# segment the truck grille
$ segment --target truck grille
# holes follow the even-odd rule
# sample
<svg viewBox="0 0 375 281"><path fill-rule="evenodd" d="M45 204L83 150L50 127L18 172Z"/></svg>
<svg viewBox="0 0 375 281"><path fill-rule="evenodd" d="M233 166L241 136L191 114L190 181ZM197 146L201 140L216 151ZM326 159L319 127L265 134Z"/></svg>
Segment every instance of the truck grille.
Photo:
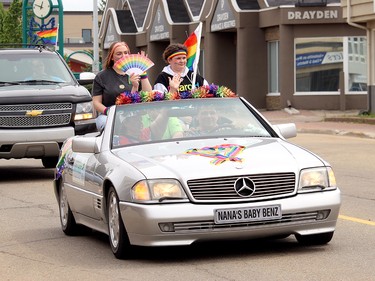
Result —
<svg viewBox="0 0 375 281"><path fill-rule="evenodd" d="M10 105L0 105L0 112L18 112L22 111L39 110L72 110L72 104L70 103L53 103L51 104L30 104Z"/></svg>
<svg viewBox="0 0 375 281"><path fill-rule="evenodd" d="M69 125L71 119L73 106L71 103L55 103L50 104L31 104L9 105L0 105L0 128L28 128L49 127ZM34 115L29 113L34 111L40 111L39 113Z"/></svg>
<svg viewBox="0 0 375 281"><path fill-rule="evenodd" d="M273 199L292 195L295 191L295 173L273 173L271 174L266 174L248 175L224 177L189 180L187 183L194 199L198 201L210 201L231 200L252 201L264 199ZM246 177L252 180L255 186L255 192L250 196L245 198L237 194L234 187L235 181L241 177Z"/></svg>
<svg viewBox="0 0 375 281"><path fill-rule="evenodd" d="M28 116L22 117L13 116L5 117L0 117L0 126L4 128L14 128L37 127L49 127L53 126L66 125L70 123L71 114L67 113L67 114L46 115L42 115L37 117L26 117Z"/></svg>

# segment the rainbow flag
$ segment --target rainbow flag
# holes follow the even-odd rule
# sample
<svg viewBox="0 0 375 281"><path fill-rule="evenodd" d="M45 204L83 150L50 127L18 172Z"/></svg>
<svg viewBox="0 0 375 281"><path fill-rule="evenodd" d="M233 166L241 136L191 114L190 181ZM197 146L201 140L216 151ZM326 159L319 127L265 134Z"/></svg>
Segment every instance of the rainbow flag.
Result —
<svg viewBox="0 0 375 281"><path fill-rule="evenodd" d="M37 32L36 34L42 39L43 43L48 44L56 45L57 41L58 28L56 27L54 28Z"/></svg>
<svg viewBox="0 0 375 281"><path fill-rule="evenodd" d="M190 35L184 43L188 50L187 59L187 67L192 71L196 72L199 60L200 50L200 44L202 28L202 22L200 22L198 26L194 32Z"/></svg>

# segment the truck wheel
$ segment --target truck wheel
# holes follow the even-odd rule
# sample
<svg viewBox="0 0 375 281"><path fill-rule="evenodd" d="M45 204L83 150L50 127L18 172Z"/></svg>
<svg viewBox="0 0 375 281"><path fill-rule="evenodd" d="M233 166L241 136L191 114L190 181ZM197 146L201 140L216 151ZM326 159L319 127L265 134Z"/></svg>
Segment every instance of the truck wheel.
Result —
<svg viewBox="0 0 375 281"><path fill-rule="evenodd" d="M42 163L45 168L55 168L57 164L58 160L58 157L43 157L42 159Z"/></svg>

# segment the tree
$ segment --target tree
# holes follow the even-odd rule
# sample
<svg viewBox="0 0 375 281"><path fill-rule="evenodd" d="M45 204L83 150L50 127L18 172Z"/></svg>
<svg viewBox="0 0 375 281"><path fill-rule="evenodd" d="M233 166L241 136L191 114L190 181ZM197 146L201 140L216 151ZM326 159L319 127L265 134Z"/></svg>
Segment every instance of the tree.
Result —
<svg viewBox="0 0 375 281"><path fill-rule="evenodd" d="M3 7L3 5L0 6L0 43L22 43L22 4L21 0L14 0L7 11Z"/></svg>
<svg viewBox="0 0 375 281"><path fill-rule="evenodd" d="M2 3L0 3L0 44L1 42L1 34L3 33L4 19L5 15L5 11Z"/></svg>

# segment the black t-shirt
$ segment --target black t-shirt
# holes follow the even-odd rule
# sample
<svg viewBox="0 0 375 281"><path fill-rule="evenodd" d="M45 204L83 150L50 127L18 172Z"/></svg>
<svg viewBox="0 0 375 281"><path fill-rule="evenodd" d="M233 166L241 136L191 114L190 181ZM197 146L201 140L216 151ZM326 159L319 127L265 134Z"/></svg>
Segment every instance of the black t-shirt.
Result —
<svg viewBox="0 0 375 281"><path fill-rule="evenodd" d="M181 92L191 91L192 89L192 82L193 72L189 70L186 76L182 77L184 79L183 80L180 84L178 91ZM165 72L161 72L156 79L155 84L159 83L164 85L168 90L169 88L169 81L168 77L170 78L174 77L172 75ZM197 88L204 85L204 78L198 74L196 76L195 87Z"/></svg>
<svg viewBox="0 0 375 281"><path fill-rule="evenodd" d="M127 91L131 91L132 87L129 76L125 74L125 75L118 74L113 68L109 68L101 71L97 74L94 80L92 92L93 96L102 95L102 102L104 106L108 107L114 105L117 97L121 93Z"/></svg>

